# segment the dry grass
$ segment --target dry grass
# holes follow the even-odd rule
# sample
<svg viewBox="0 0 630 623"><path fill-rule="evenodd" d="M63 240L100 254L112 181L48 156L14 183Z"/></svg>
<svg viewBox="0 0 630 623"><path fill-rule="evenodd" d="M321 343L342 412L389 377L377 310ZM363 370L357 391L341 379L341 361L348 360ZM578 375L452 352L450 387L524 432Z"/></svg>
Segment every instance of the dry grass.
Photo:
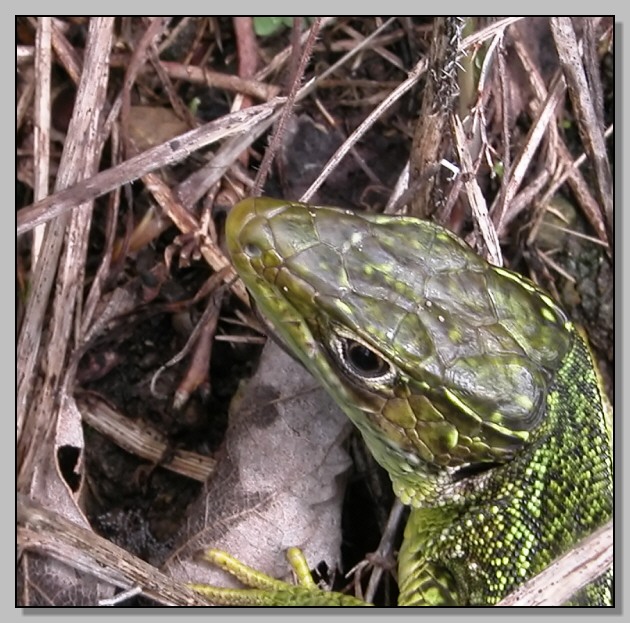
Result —
<svg viewBox="0 0 630 623"><path fill-rule="evenodd" d="M612 338L613 177L612 173L613 25L611 19L515 19L466 22L396 18L317 19L307 30L256 38L249 18L138 18L32 18L19 20L17 33L18 255L17 425L20 571L18 602L22 605L93 605L111 596L114 588L143 587L141 594L163 604L204 603L197 595L94 531L95 519L152 489L147 480L119 485L90 468L116 445L150 462L150 480L162 467L201 481L214 464L208 456L220 444L229 399L257 348L259 327L246 310L247 295L223 251L223 214L241 197L262 192L297 199L413 214L445 222L491 261L519 269L551 291L587 329L609 380L613 363ZM182 508L199 490L162 481L151 494L159 497L169 486L188 491ZM143 557L156 561L147 544L143 540ZM316 139L299 148L307 129ZM148 467L138 462L130 481ZM110 492L121 486L121 502Z"/></svg>

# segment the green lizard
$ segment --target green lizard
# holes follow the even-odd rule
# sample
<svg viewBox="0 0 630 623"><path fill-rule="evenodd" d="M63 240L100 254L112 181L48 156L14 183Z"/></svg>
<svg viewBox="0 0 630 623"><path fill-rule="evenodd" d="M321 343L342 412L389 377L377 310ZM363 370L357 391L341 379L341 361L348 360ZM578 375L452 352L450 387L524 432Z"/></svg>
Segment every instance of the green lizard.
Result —
<svg viewBox="0 0 630 623"><path fill-rule="evenodd" d="M612 426L591 354L579 332L556 303L530 281L510 271L489 265L452 233L436 224L412 218L367 214L264 198L248 199L234 207L227 220L227 241L233 263L274 333L330 393L360 431L370 451L390 475L396 495L412 508L398 560L399 605L489 605L497 602L612 517ZM360 603L352 597L320 591L310 584L307 569L300 574L307 586L296 587L261 576L215 551L208 556L257 588L233 590L196 586L211 598L228 603L323 604L349 605ZM581 591L568 605L611 605L613 576L610 572Z"/></svg>

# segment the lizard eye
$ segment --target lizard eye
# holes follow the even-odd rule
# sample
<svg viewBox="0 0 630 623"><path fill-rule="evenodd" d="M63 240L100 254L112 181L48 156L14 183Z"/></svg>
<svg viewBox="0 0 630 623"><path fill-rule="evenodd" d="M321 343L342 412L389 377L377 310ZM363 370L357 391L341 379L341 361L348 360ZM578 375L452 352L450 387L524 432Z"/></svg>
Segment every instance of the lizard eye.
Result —
<svg viewBox="0 0 630 623"><path fill-rule="evenodd" d="M345 374L352 380L357 381L370 386L388 384L394 381L396 373L392 365L377 352L362 342L343 335L335 335L330 344L332 353Z"/></svg>
<svg viewBox="0 0 630 623"><path fill-rule="evenodd" d="M357 375L370 379L382 376L390 369L389 364L372 350L360 343L349 339L342 340L344 358L347 365L352 368Z"/></svg>

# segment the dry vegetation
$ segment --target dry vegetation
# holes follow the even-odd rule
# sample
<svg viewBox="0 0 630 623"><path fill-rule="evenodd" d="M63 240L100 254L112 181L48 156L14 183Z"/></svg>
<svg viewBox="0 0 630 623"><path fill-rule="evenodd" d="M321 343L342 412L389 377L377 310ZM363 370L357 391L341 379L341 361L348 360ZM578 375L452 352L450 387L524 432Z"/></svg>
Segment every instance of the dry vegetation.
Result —
<svg viewBox="0 0 630 623"><path fill-rule="evenodd" d="M251 561L236 537L221 542L247 514L265 522L247 527L247 542L284 520L296 497L331 488L318 526L338 551L343 496L337 476L348 469L345 421L319 420L326 397L299 406L301 419L277 431L269 422L254 431L240 409L226 433L228 407L241 379L252 374L265 334L249 309L247 295L225 256L223 227L226 211L243 196L262 194L376 211L403 212L438 220L460 234L485 257L525 273L551 292L586 329L610 389L613 369L613 23L610 18L476 20L401 18L324 18L257 37L251 18L24 18L17 21L17 294L18 605L97 605L113 597L117 589L131 590L128 604L204 604L184 582L214 580L193 559L202 546L223 542ZM376 549L391 499L385 482L353 438L354 473L345 506L344 571ZM283 485L263 496L243 495L243 463L252 460L257 475L273 469L266 481ZM308 430L311 439L324 428L329 437L304 450L291 432ZM376 595L380 603L393 599L396 584L389 578ZM296 396L313 391L306 376L289 389ZM257 563L279 573L277 552ZM253 392L243 401L267 406L272 399ZM380 549L386 558L396 546L396 535ZM279 384L298 373L289 361ZM322 468L334 453L338 452L334 469ZM304 535L282 533L300 545Z"/></svg>

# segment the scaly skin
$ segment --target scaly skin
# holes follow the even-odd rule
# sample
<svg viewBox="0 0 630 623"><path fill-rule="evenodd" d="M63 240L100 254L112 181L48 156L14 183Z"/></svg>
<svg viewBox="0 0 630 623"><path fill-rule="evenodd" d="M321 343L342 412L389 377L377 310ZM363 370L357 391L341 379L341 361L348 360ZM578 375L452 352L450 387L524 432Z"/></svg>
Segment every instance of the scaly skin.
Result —
<svg viewBox="0 0 630 623"><path fill-rule="evenodd" d="M612 517L611 433L592 356L578 331L548 295L517 274L487 264L456 236L435 224L410 218L357 214L342 210L260 198L246 200L234 207L227 220L227 239L232 261L274 333L330 393L361 432L370 451L390 475L396 495L412 508L399 558L400 605L485 605L494 604ZM612 601L610 573L577 594L570 604L608 605ZM290 603L278 593L273 603ZM293 604L302 602L288 589Z"/></svg>

